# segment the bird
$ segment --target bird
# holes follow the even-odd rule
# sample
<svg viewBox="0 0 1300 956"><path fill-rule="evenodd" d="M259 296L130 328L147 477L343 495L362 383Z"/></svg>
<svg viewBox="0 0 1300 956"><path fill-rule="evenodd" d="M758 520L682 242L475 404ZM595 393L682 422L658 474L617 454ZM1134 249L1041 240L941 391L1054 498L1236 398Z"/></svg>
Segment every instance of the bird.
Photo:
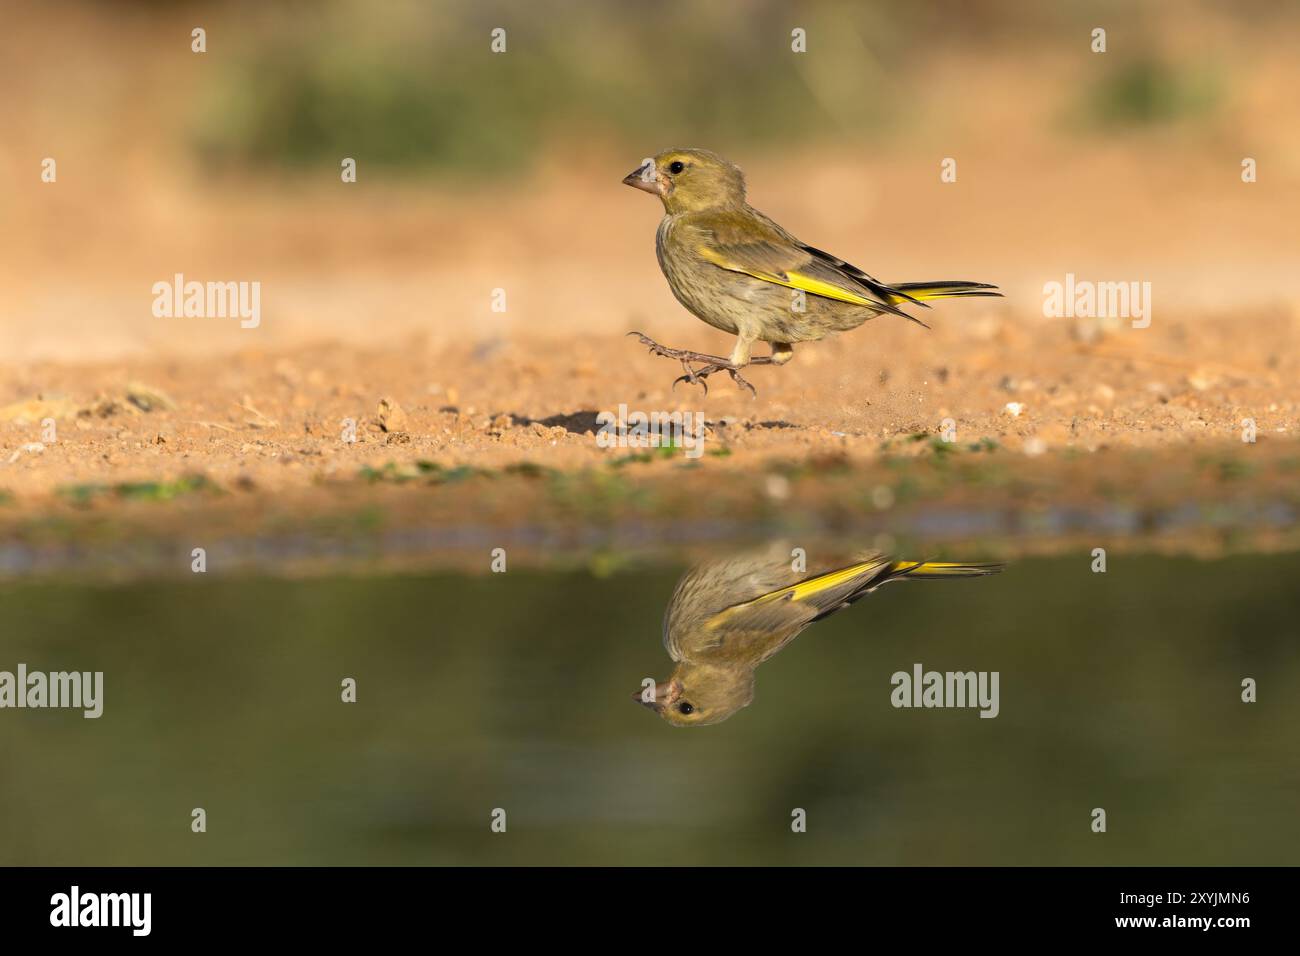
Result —
<svg viewBox="0 0 1300 956"><path fill-rule="evenodd" d="M708 376L725 370L739 387L757 395L755 388L741 375L741 368L763 364L781 366L792 360L794 343L814 341L853 329L877 315L892 314L929 328L905 308L929 308L925 300L975 296L1001 296L996 285L962 280L886 284L844 260L800 241L776 222L747 204L745 178L739 167L711 151L697 148L669 149L645 160L622 183L660 197L665 213L655 236L658 262L677 300L690 312L709 325L737 336L730 358L662 346L640 332L632 332L653 354L681 361L685 373L674 381L706 385ZM770 356L754 356L751 351L758 340L771 344Z"/></svg>
<svg viewBox="0 0 1300 956"><path fill-rule="evenodd" d="M668 680L651 685L649 677L633 697L674 727L697 727L722 722L753 702L756 668L784 648L808 626L852 604L889 582L915 580L951 580L1002 572L1004 565L897 560L879 552L864 552L851 559L828 563L819 571L796 570L795 552L780 542L765 547L700 563L686 572L676 586L663 618L663 643L676 666Z"/></svg>

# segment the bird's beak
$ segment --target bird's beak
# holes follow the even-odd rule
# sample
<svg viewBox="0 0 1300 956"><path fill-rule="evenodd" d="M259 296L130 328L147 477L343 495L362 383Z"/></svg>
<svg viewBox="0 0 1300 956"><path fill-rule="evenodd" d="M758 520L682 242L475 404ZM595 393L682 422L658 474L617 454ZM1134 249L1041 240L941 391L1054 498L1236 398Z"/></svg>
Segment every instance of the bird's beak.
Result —
<svg viewBox="0 0 1300 956"><path fill-rule="evenodd" d="M655 167L652 160L646 160L643 164L621 180L625 184L655 195L661 195L661 185L656 174Z"/></svg>
<svg viewBox="0 0 1300 956"><path fill-rule="evenodd" d="M633 699L651 709L658 710L671 704L681 692L681 685L673 681L657 683L653 701L646 701L643 697L644 690L634 693Z"/></svg>

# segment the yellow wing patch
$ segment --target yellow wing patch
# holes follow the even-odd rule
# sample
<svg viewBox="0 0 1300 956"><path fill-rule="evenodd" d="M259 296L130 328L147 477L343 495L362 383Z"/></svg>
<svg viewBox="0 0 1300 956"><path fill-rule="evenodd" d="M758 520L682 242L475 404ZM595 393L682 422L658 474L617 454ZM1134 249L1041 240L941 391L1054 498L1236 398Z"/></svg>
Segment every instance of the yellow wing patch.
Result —
<svg viewBox="0 0 1300 956"><path fill-rule="evenodd" d="M785 287L803 291L831 299L857 305L872 306L879 306L880 302L819 279L794 271L785 271L784 276L741 267L731 262L713 248L706 246L699 246L698 251L701 257L727 270L749 275L755 278Z"/></svg>
<svg viewBox="0 0 1300 956"><path fill-rule="evenodd" d="M832 299L858 305L873 305L878 304L875 300L851 292L829 283L795 272L786 273L790 281L777 283Z"/></svg>
<svg viewBox="0 0 1300 956"><path fill-rule="evenodd" d="M841 569L826 573L765 594L751 601L736 605L721 612L710 619L706 626L711 629L718 627L730 617L742 610L781 600L801 601L838 586L890 563L880 559L874 559Z"/></svg>

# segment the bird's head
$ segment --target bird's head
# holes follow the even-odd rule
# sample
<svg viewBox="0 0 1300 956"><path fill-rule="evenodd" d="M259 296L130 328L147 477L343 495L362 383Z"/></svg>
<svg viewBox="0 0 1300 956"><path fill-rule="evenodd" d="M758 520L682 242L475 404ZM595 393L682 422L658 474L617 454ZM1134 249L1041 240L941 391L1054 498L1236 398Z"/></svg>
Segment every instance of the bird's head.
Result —
<svg viewBox="0 0 1300 956"><path fill-rule="evenodd" d="M647 690L633 695L636 700L656 712L668 723L677 727L702 726L722 722L752 702L754 691L754 670L745 665L703 665L683 662L679 664L669 680L656 685L653 696Z"/></svg>
<svg viewBox="0 0 1300 956"><path fill-rule="evenodd" d="M739 168L711 151L700 149L670 149L644 161L639 167L623 179L623 183L659 196L669 214L743 205L745 201L745 184L743 174Z"/></svg>

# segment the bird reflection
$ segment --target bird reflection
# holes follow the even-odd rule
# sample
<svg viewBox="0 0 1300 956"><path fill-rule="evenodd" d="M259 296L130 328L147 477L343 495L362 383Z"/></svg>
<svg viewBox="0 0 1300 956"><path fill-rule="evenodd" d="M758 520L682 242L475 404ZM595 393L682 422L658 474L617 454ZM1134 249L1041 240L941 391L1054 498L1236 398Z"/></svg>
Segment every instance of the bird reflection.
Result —
<svg viewBox="0 0 1300 956"><path fill-rule="evenodd" d="M781 544L699 564L687 571L677 585L665 613L663 641L676 669L666 681L645 688L634 696L674 727L700 726L722 722L753 701L756 667L777 653L809 625L852 604L887 582L905 580L950 580L998 573L1003 565L897 560L879 553L867 553L806 568L799 552Z"/></svg>

